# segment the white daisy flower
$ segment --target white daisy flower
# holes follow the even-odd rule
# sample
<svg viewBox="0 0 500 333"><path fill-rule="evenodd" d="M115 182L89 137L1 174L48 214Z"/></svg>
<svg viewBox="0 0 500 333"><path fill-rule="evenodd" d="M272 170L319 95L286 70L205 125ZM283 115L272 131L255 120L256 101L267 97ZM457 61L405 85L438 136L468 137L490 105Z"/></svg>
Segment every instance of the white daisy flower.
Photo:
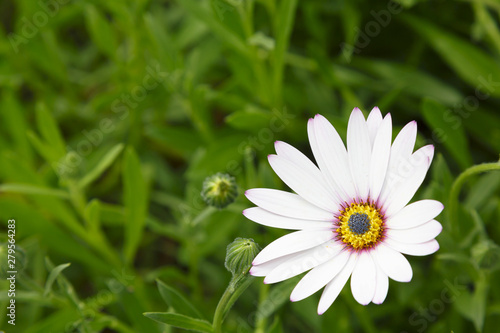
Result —
<svg viewBox="0 0 500 333"><path fill-rule="evenodd" d="M378 108L374 108L366 120L359 109L355 107L350 116L347 132L347 149L333 126L320 114L309 120L307 129L311 148L319 168L302 153L287 143L276 141L275 146L277 155L268 155L269 162L274 171L295 193L263 188L249 189L246 193L247 198L259 207L247 208L243 213L247 218L262 225L285 229L298 230L273 241L255 257L250 273L255 276L265 276L264 283L276 283L308 271L291 293L291 301L300 301L324 287L318 307L318 314L323 314L335 300L350 277L352 294L358 303L366 305L371 302L379 304L384 301L388 292L389 278L401 282L409 282L412 277L412 268L403 254L419 256L432 254L440 248L435 238L442 230L441 224L434 219L445 208L440 202L433 200L422 200L407 205L423 181L433 158L434 146L428 145L413 152L417 131L416 121L408 123L399 133L392 144L392 121L389 113L383 118Z"/></svg>

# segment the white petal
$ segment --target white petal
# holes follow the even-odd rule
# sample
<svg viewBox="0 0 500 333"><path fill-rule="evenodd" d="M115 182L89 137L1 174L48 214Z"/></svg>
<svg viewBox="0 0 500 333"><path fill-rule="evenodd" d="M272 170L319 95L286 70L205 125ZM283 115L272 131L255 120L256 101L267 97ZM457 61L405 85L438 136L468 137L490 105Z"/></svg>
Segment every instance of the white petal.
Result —
<svg viewBox="0 0 500 333"><path fill-rule="evenodd" d="M412 198L422 183L426 175L430 165L429 155L434 149L433 145L429 145L421 148L410 157L409 162L408 169L400 174L402 178L401 182L393 188L386 201L381 203L383 208L383 212L387 218L389 218L403 208Z"/></svg>
<svg viewBox="0 0 500 333"><path fill-rule="evenodd" d="M313 294L323 287L329 282L342 270L350 256L350 252L346 250L341 252L332 259L314 268L303 277L291 293L290 300L294 302L299 301Z"/></svg>
<svg viewBox="0 0 500 333"><path fill-rule="evenodd" d="M369 252L361 252L355 267L352 273L351 280L351 289L353 296L357 302L363 305L369 304L373 298L375 294L376 282L376 267L374 262Z"/></svg>
<svg viewBox="0 0 500 333"><path fill-rule="evenodd" d="M324 179L316 167L305 170L300 167L296 164L280 156L274 155L269 155L268 159L271 166L276 173L290 188L307 201L321 208L330 212L337 212L339 208L338 202L325 185Z"/></svg>
<svg viewBox="0 0 500 333"><path fill-rule="evenodd" d="M340 273L331 281L327 284L323 292L318 305L318 314L320 315L324 313L331 306L342 290L353 270L356 264L358 257L356 254L351 254L350 258Z"/></svg>
<svg viewBox="0 0 500 333"><path fill-rule="evenodd" d="M316 160L321 170L329 180L341 197L342 201L349 201L356 197L356 193L352 177L350 172L347 152L345 146L340 137L335 129L327 119L320 115L316 115L314 119L310 119L308 123L308 134L311 147Z"/></svg>
<svg viewBox="0 0 500 333"><path fill-rule="evenodd" d="M362 113L357 107L352 112L349 120L347 132L347 146L349 162L351 172L359 199L366 202L369 192L369 171L371 155L371 145L366 122Z"/></svg>
<svg viewBox="0 0 500 333"><path fill-rule="evenodd" d="M325 262L336 256L344 247L335 240L330 241L315 247L295 254L289 259L273 269L265 278L264 283L274 283L279 282L300 274Z"/></svg>
<svg viewBox="0 0 500 333"><path fill-rule="evenodd" d="M389 281L388 277L377 263L376 266L376 288L374 296L372 300L372 302L376 304L380 304L383 303L386 298L388 291L389 285Z"/></svg>
<svg viewBox="0 0 500 333"><path fill-rule="evenodd" d="M254 258L253 265L259 265L267 261L286 255L308 249L326 242L332 239L334 236L331 230L302 230L300 231L294 232L281 237L271 243L267 246Z"/></svg>
<svg viewBox="0 0 500 333"><path fill-rule="evenodd" d="M367 118L367 126L371 144L373 145L375 137L378 131L379 127L382 122L382 116L380 111L378 107L374 107L371 111Z"/></svg>
<svg viewBox="0 0 500 333"><path fill-rule="evenodd" d="M333 217L332 213L319 208L305 200L298 195L293 193L278 190L262 188L255 188L246 191L245 194L248 199L256 205L266 210L276 214L296 218L323 221L330 221Z"/></svg>
<svg viewBox="0 0 500 333"><path fill-rule="evenodd" d="M409 282L412 277L412 269L407 259L399 252L390 247L383 244L379 244L374 251L372 251L377 263L387 276L396 281L401 282Z"/></svg>
<svg viewBox="0 0 500 333"><path fill-rule="evenodd" d="M309 229L317 229L319 228L323 229L333 227L333 223L329 222L321 221L316 221L292 218L280 215L274 214L259 207L253 207L243 211L243 215L249 219L255 222L266 226L284 229L296 230Z"/></svg>
<svg viewBox="0 0 500 333"><path fill-rule="evenodd" d="M273 270L288 260L290 260L294 255L295 254L291 254L289 255L280 257L273 260L268 261L259 265L256 265L252 266L249 272L251 276L260 276L258 277L266 276Z"/></svg>
<svg viewBox="0 0 500 333"><path fill-rule="evenodd" d="M373 147L370 165L370 174L369 178L370 196L371 200L376 202L382 189L386 175L388 165L390 156L392 135L392 122L391 115L387 114L379 127L373 142Z"/></svg>
<svg viewBox="0 0 500 333"><path fill-rule="evenodd" d="M388 237L402 243L422 243L427 242L437 237L442 230L442 226L437 220L432 220L428 222L417 227L401 230L387 229L387 237Z"/></svg>
<svg viewBox="0 0 500 333"><path fill-rule="evenodd" d="M403 128L396 137L391 147L390 157L386 176L382 190L379 197L379 198L383 203L390 193L392 188L399 182L401 177L399 176L397 171L401 163L407 162L413 150L417 134L417 125L415 121L412 121Z"/></svg>
<svg viewBox="0 0 500 333"><path fill-rule="evenodd" d="M421 200L410 204L405 207L391 217L386 220L387 227L391 229L406 229L415 227L427 222L439 215L445 207L441 202L434 200Z"/></svg>
<svg viewBox="0 0 500 333"><path fill-rule="evenodd" d="M387 237L384 241L386 244L395 250L405 254L416 256L423 256L431 254L435 252L439 249L439 243L435 239L424 243L410 244L412 243L401 243Z"/></svg>

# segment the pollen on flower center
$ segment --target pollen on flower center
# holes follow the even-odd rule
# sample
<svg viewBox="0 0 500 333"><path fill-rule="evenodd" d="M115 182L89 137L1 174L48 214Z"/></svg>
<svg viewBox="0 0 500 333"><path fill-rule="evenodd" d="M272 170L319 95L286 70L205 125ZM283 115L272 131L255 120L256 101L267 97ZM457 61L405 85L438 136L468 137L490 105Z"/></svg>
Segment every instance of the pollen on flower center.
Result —
<svg viewBox="0 0 500 333"><path fill-rule="evenodd" d="M354 250L359 250L371 248L380 242L384 236L384 219L378 208L373 203L365 202L353 203L351 205L345 206L338 217L336 232L339 239L348 247Z"/></svg>
<svg viewBox="0 0 500 333"><path fill-rule="evenodd" d="M348 224L349 228L353 233L358 234L363 234L367 232L369 230L370 226L370 219L369 219L367 214L353 213L350 217L348 221Z"/></svg>

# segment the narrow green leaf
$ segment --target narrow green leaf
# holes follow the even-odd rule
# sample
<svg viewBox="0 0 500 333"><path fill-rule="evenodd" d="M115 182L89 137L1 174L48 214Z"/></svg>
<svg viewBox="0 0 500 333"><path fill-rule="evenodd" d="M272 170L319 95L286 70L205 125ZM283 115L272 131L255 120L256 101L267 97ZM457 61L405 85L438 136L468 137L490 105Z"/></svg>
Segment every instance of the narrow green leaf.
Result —
<svg viewBox="0 0 500 333"><path fill-rule="evenodd" d="M127 262L132 262L137 248L141 239L147 214L148 200L149 195L146 182L142 173L140 161L133 148L128 148L125 153L124 168L123 173L124 195L123 199L126 210L125 240L124 251Z"/></svg>
<svg viewBox="0 0 500 333"><path fill-rule="evenodd" d="M456 302L456 306L459 312L466 318L472 321L477 332L482 332L486 311L486 303L489 289L487 279L482 273L479 278L474 285L474 292L472 293L466 291L459 295Z"/></svg>
<svg viewBox="0 0 500 333"><path fill-rule="evenodd" d="M160 280L157 280L157 283L160 294L167 305L171 306L176 312L187 315L191 317L202 318L202 316L198 310L181 294L177 291L171 287L167 285Z"/></svg>
<svg viewBox="0 0 500 333"><path fill-rule="evenodd" d="M202 5L197 1L189 0L184 0L179 2L180 5L184 7L187 11L195 16L207 25L213 33L219 37L222 41L226 43L236 51L243 55L248 55L247 48L246 44L242 40L238 35L228 29L221 23L214 18L216 17L215 13L210 12L209 8Z"/></svg>
<svg viewBox="0 0 500 333"><path fill-rule="evenodd" d="M407 23L411 28L418 32L453 69L461 78L475 88L481 90L482 94L489 93L496 96L500 96L500 90L498 86L500 82L500 67L497 61L480 49L462 39L457 37L452 34L425 20L414 16L405 14L402 18L403 22Z"/></svg>
<svg viewBox="0 0 500 333"><path fill-rule="evenodd" d="M411 95L420 98L428 97L436 100L443 104L451 106L463 101L463 96L453 87L438 78L428 74L409 65L403 65L399 63L358 57L352 60L353 66L365 72L375 74L378 79L376 84L384 87L382 91L389 91L390 94L395 87L402 89L401 93ZM373 86L374 82L365 82L364 86ZM354 82L355 85L361 82ZM381 109L381 105L377 104Z"/></svg>
<svg viewBox="0 0 500 333"><path fill-rule="evenodd" d="M464 130L462 125L463 119L462 119L436 101L429 99L424 99L422 106L422 110L425 120L433 129L433 139L438 143L442 143L459 164L464 169L472 164L472 160L468 146Z"/></svg>
<svg viewBox="0 0 500 333"><path fill-rule="evenodd" d="M54 332L62 332L67 331L68 326L81 320L81 315L78 310L72 307L64 307L55 312L48 314L31 325L26 329L22 331L25 333Z"/></svg>
<svg viewBox="0 0 500 333"><path fill-rule="evenodd" d="M148 309L147 297L144 290L138 286L137 279L133 276L129 276L125 279L124 283L134 290L134 292L130 292L124 288L119 294L119 304L127 304L122 308L127 318L127 321L132 323L135 329L135 332L160 333L165 332L158 324L150 320L143 315Z"/></svg>
<svg viewBox="0 0 500 333"><path fill-rule="evenodd" d="M54 282L58 276L65 268L69 267L71 263L65 263L67 264L63 264L59 265L52 269L47 279L45 286L44 296L47 296L51 290L52 286Z"/></svg>
<svg viewBox="0 0 500 333"><path fill-rule="evenodd" d="M268 127L274 114L255 108L246 108L248 109L233 112L225 118L226 123L232 127L245 130L256 131L263 128Z"/></svg>
<svg viewBox="0 0 500 333"><path fill-rule="evenodd" d="M495 192L500 188L500 172L492 172L481 177L474 185L467 194L467 197L464 204L467 209L477 209L481 208L485 204L487 200L492 198L495 196Z"/></svg>
<svg viewBox="0 0 500 333"><path fill-rule="evenodd" d="M33 153L31 146L26 135L27 128L28 128L26 119L27 117L27 113L21 106L18 100L11 90L4 90L0 104L0 113L2 116L2 122L4 123L5 127L10 135L13 145L14 150L30 162L32 161Z"/></svg>
<svg viewBox="0 0 500 333"><path fill-rule="evenodd" d="M213 332L212 326L209 322L189 317L184 315L173 313L147 312L143 315L158 322L184 329L191 331L210 333Z"/></svg>
<svg viewBox="0 0 500 333"><path fill-rule="evenodd" d="M91 231L95 232L100 230L100 215L101 205L99 200L95 199L94 198L85 208L85 219L90 228Z"/></svg>
<svg viewBox="0 0 500 333"><path fill-rule="evenodd" d="M0 211L5 212L9 212L9 215L14 216L19 220L23 221L23 227L16 230L16 235L22 239L30 237L34 237L40 240L41 245L57 255L62 255L69 260L78 262L88 269L99 271L102 274L109 273L110 266L101 257L97 255L79 241L75 241L74 235L66 231L52 220L50 220L36 208L13 198L6 196L0 196ZM53 204L53 202L48 203Z"/></svg>
<svg viewBox="0 0 500 333"><path fill-rule="evenodd" d="M101 13L94 6L90 4L86 6L85 15L87 25L92 39L99 49L104 53L113 59L117 58L116 57L117 44L118 44L114 31L111 25Z"/></svg>
<svg viewBox="0 0 500 333"><path fill-rule="evenodd" d="M292 30L297 4L297 0L282 0L276 17L275 25L276 37L276 47L273 56L273 66L274 70L273 75L273 85L275 102L279 102L281 99L282 83L285 60L285 54L288 47L290 35Z"/></svg>
<svg viewBox="0 0 500 333"><path fill-rule="evenodd" d="M79 188L83 188L87 186L97 179L107 168L109 168L122 151L125 146L121 143L116 145L107 152L105 156L101 159L97 165L84 176L82 178L79 182L78 185Z"/></svg>
<svg viewBox="0 0 500 333"><path fill-rule="evenodd" d="M157 127L151 126L146 131L146 136L152 140L152 141L161 146L161 148L167 151L167 153L176 155L186 159L190 157L193 152L202 144L200 137L190 129L178 126L176 127Z"/></svg>
<svg viewBox="0 0 500 333"><path fill-rule="evenodd" d="M36 150L49 164L53 164L55 162L59 161L60 157L62 157L56 150L47 143L43 142L35 133L29 130L28 129L27 136L32 145Z"/></svg>
<svg viewBox="0 0 500 333"><path fill-rule="evenodd" d="M45 104L41 102L36 104L36 117L38 130L42 136L45 141L50 145L59 156L63 156L66 151L65 144L61 133L55 119L50 113Z"/></svg>
<svg viewBox="0 0 500 333"><path fill-rule="evenodd" d="M268 333L283 333L283 330L280 318L277 315L274 319L274 320L267 332Z"/></svg>
<svg viewBox="0 0 500 333"><path fill-rule="evenodd" d="M13 193L27 194L34 195L55 196L64 199L68 199L69 195L66 191L62 190L54 189L35 185L23 184L18 184L12 183L10 184L4 184L0 185L0 192Z"/></svg>

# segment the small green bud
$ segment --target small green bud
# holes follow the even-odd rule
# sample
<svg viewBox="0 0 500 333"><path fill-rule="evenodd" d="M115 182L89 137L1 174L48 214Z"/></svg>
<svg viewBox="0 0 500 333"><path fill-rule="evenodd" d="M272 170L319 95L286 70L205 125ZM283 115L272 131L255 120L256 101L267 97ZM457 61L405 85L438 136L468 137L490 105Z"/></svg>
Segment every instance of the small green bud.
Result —
<svg viewBox="0 0 500 333"><path fill-rule="evenodd" d="M226 269L231 272L233 276L237 275L246 274L252 265L252 261L260 250L259 245L252 240L254 239L236 238L232 243L227 246L225 264Z"/></svg>
<svg viewBox="0 0 500 333"><path fill-rule="evenodd" d="M234 201L237 195L237 185L234 177L227 174L219 173L206 178L203 184L201 195L204 200L208 205L216 207L220 209L225 207L230 204Z"/></svg>

